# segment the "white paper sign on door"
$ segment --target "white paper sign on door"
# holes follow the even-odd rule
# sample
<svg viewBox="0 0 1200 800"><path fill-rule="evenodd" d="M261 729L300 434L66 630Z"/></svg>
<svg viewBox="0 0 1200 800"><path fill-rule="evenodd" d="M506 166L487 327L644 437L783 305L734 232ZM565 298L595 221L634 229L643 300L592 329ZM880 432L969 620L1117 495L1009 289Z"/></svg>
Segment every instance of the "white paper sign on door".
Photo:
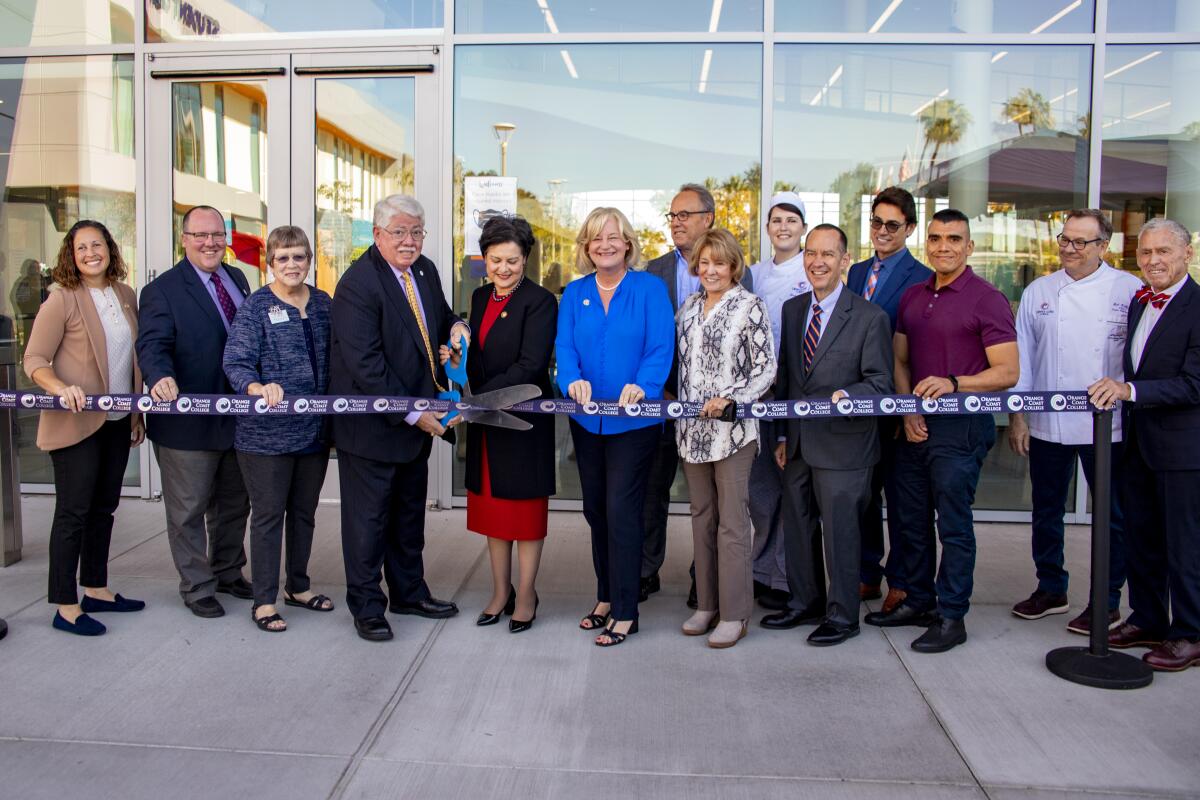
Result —
<svg viewBox="0 0 1200 800"><path fill-rule="evenodd" d="M481 256L479 241L483 225L494 216L504 215L511 217L516 215L517 203L517 177L481 176L466 176L464 180L464 237L465 255L470 256Z"/></svg>

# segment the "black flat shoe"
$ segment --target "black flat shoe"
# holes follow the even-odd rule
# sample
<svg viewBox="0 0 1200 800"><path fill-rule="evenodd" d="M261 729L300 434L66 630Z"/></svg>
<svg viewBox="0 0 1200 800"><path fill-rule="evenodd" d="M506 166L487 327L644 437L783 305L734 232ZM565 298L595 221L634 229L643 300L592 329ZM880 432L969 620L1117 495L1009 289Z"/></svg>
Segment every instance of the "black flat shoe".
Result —
<svg viewBox="0 0 1200 800"><path fill-rule="evenodd" d="M860 625L841 625L823 621L807 638L807 642L814 646L834 646L860 634Z"/></svg>
<svg viewBox="0 0 1200 800"><path fill-rule="evenodd" d="M803 625L818 624L824 619L824 609L809 608L801 610L796 610L788 608L780 612L764 616L760 621L761 627L773 630L783 630L795 628Z"/></svg>
<svg viewBox="0 0 1200 800"><path fill-rule="evenodd" d="M98 621L93 619L86 614L80 614L74 623L69 622L57 611L52 623L55 629L82 636L98 636L106 633L106 627Z"/></svg>
<svg viewBox="0 0 1200 800"><path fill-rule="evenodd" d="M939 618L936 622L928 627L925 633L912 642L911 649L917 652L926 653L938 653L945 652L965 642L967 638L964 621L960 619L951 619Z"/></svg>
<svg viewBox="0 0 1200 800"><path fill-rule="evenodd" d="M360 638L370 641L385 641L393 639L393 633L389 624L383 616L356 619L354 622L356 630Z"/></svg>
<svg viewBox="0 0 1200 800"><path fill-rule="evenodd" d="M540 599L535 591L535 607L533 616L528 620L519 620L514 617L510 619L509 628L510 633L518 633L531 629L536 618L537 607L540 603Z"/></svg>
<svg viewBox="0 0 1200 800"><path fill-rule="evenodd" d="M196 600L185 600L185 604L192 612L195 615L202 618L217 618L221 617L226 613L222 605L213 597L203 597Z"/></svg>
<svg viewBox="0 0 1200 800"><path fill-rule="evenodd" d="M515 608L515 600L516 590L510 583L510 591L509 596L501 612L496 614L490 614L485 611L480 613L476 621L476 626L488 626L498 623L502 615L507 615L511 616Z"/></svg>
<svg viewBox="0 0 1200 800"><path fill-rule="evenodd" d="M389 607L389 611L396 614L415 615L427 618L436 619L448 618L456 615L459 611L458 607L452 602L438 600L431 597L412 603L392 603Z"/></svg>
<svg viewBox="0 0 1200 800"><path fill-rule="evenodd" d="M135 612L143 610L146 605L143 601L124 598L121 594L116 594L113 602L84 595L80 604L83 613L118 612Z"/></svg>
<svg viewBox="0 0 1200 800"><path fill-rule="evenodd" d="M881 627L919 626L927 627L937 622L937 615L932 611L918 609L904 601L891 611L886 613L880 611L868 613L864 618L865 624Z"/></svg>
<svg viewBox="0 0 1200 800"><path fill-rule="evenodd" d="M620 633L615 630L615 625L620 623L618 621L610 620L609 626L599 636L607 636L609 641L605 642L600 641L598 636L595 642L596 646L605 647L615 646L624 642L627 637L638 632L639 628L638 621L634 620L626 633Z"/></svg>
<svg viewBox="0 0 1200 800"><path fill-rule="evenodd" d="M216 592L228 594L239 599L253 599L253 589L251 584L243 577L240 576L233 581L225 583L218 583Z"/></svg>

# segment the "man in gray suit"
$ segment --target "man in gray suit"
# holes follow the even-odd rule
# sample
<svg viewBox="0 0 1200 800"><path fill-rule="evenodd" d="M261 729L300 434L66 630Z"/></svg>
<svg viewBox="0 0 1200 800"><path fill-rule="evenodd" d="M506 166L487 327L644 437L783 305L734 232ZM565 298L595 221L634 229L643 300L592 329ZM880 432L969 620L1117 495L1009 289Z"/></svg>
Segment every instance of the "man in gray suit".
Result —
<svg viewBox="0 0 1200 800"><path fill-rule="evenodd" d="M667 216L674 249L648 263L646 271L664 280L674 310L678 311L688 296L699 289L699 278L689 272L692 244L715 223L715 200L710 191L701 184L687 183L682 185L672 201ZM671 489L679 466L674 422L666 420L648 476L648 484L644 504L644 538L639 603L660 589L659 571L665 559L666 531ZM675 357L664 390L665 399L674 400L677 394L678 361ZM740 285L753 292L751 272L747 269ZM688 600L689 607L696 608L694 579Z"/></svg>
<svg viewBox="0 0 1200 800"><path fill-rule="evenodd" d="M807 641L812 645L836 645L859 633L859 570L862 516L870 495L872 469L880 457L877 421L874 417L788 419L787 436L776 445L776 457L783 471L785 561L792 598L787 609L762 619L763 627L781 630L820 622ZM836 226L822 223L809 232L804 251L805 271L814 290L784 302L782 316L782 340L775 396L792 400L829 397L835 404L846 398L893 392L893 357L889 318L882 308L843 288L841 274L850 264L846 234ZM830 577L828 593L825 586L822 540Z"/></svg>

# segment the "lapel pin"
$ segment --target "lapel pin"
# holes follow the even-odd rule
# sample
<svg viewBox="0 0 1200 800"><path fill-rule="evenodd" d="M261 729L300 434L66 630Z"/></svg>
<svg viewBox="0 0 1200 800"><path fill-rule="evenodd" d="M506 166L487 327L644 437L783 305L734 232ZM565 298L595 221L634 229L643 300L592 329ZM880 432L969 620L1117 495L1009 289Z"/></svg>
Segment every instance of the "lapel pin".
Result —
<svg viewBox="0 0 1200 800"><path fill-rule="evenodd" d="M582 304L585 306L589 306L590 304L590 300L586 298L582 300Z"/></svg>
<svg viewBox="0 0 1200 800"><path fill-rule="evenodd" d="M423 277L423 270L419 270L418 273L419 276Z"/></svg>
<svg viewBox="0 0 1200 800"><path fill-rule="evenodd" d="M507 311L502 311L500 315L501 318L503 318L507 317L508 313Z"/></svg>

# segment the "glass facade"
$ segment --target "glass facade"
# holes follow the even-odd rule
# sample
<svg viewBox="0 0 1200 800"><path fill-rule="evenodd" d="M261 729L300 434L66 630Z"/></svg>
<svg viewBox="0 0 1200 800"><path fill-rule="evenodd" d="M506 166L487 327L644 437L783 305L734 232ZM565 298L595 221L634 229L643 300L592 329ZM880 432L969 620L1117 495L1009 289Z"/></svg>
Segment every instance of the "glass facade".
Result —
<svg viewBox="0 0 1200 800"><path fill-rule="evenodd" d="M428 206L430 235L424 250L439 260L453 306L463 314L482 271L463 253L463 178L504 172L517 179L518 208L538 234L528 275L556 292L574 278L573 237L585 213L599 205L618 205L634 221L648 259L671 248L663 213L681 182L704 182L718 198L717 224L732 229L752 262L764 254L759 203L775 189L794 188L806 199L810 223L835 222L848 231L856 259L871 251L865 224L872 194L893 183L914 192L922 222L939 207L959 206L972 218L976 267L1016 304L1029 281L1059 267L1052 238L1069 208L1098 204L1113 216L1112 263L1134 270L1133 239L1142 221L1163 214L1200 229L1200 110L1190 98L1200 72L1200 3L1189 0L696 0L581 2L574 0L455 0L451 12L443 0L345 0L335 6L311 0L12 0L0 4L0 164L4 168L0 231L0 330L21 343L45 288L45 273L65 229L80 216L97 216L114 228L140 285L145 261L159 267L177 255L178 221L186 206L205 201L227 212L233 262L257 285L265 278L261 246L269 227L299 218L312 227L318 285L331 290L345 267L369 245L372 203L393 191L415 191ZM1027 464L1009 453L1001 437L985 469L976 507L989 513L1028 513ZM171 59L205 55L221 41L220 67L232 73L175 78L160 100L147 104L151 68L170 71ZM139 172L172 175L141 204L174 211L170 242L163 224L150 231L134 200ZM49 482L46 460L32 449L34 419L20 419L26 483ZM559 456L560 499L578 497L577 475L564 425ZM442 497L462 493L460 465L433 477ZM291 63L313 73L309 107L300 107ZM496 135L496 123L510 124L505 168ZM433 79L381 65L410 64L416 59ZM267 51L281 70L255 73ZM907 244L923 257L922 223Z"/></svg>

